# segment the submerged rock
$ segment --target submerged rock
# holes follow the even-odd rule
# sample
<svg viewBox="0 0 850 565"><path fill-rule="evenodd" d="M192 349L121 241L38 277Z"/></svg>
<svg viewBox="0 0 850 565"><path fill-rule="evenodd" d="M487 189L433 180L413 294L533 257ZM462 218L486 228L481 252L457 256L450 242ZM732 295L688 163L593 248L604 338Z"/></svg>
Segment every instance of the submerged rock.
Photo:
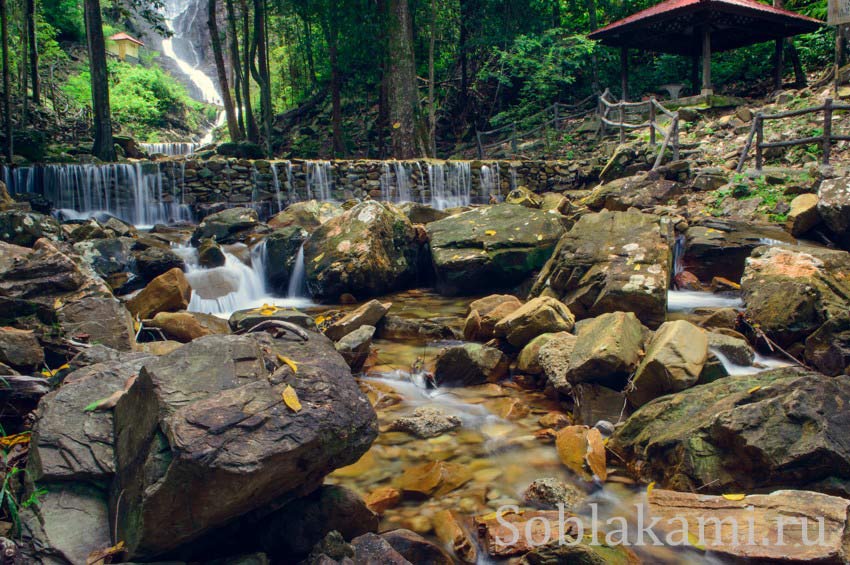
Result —
<svg viewBox="0 0 850 565"><path fill-rule="evenodd" d="M439 436L460 427L461 420L438 409L429 407L419 407L409 416L400 418L391 423L388 429L391 431L399 431L409 433L419 438L425 439Z"/></svg>
<svg viewBox="0 0 850 565"><path fill-rule="evenodd" d="M362 296L375 296L410 287L417 281L422 246L415 229L408 219L394 206L373 201L368 201L357 205L340 216L330 220L316 229L304 245L307 284L313 297L321 299L336 299L346 293Z"/></svg>
<svg viewBox="0 0 850 565"><path fill-rule="evenodd" d="M518 284L544 265L564 230L558 214L503 203L498 205L480 208L431 223L426 226L429 235L438 290L445 294L475 294L489 290L508 289Z"/></svg>
<svg viewBox="0 0 850 565"><path fill-rule="evenodd" d="M825 378L819 374L798 369L778 369L754 375L726 378L657 399L645 405L631 416L612 438L609 447L627 463L629 469L644 482L656 481L665 488L708 493L743 492L771 488L802 488L842 495L850 494L850 441L844 432L850 424L850 413L843 407L850 403L850 377Z"/></svg>
<svg viewBox="0 0 850 565"><path fill-rule="evenodd" d="M116 450L118 471L113 493L123 493L116 517L119 538L126 542L131 558L151 558L190 542L246 513L282 497L302 495L314 489L330 471L355 462L366 451L377 434L375 413L352 379L350 370L326 337L308 332L308 341L273 340L263 333L255 336L205 336L146 365L115 409ZM282 392L291 386L300 400L300 409L282 400ZM280 363L280 355L297 364L297 375L290 364ZM279 367L273 374L267 369L269 363Z"/></svg>
<svg viewBox="0 0 850 565"><path fill-rule="evenodd" d="M531 291L531 297L544 296L558 298L579 319L595 317L608 312L625 311L632 312L646 325L657 328L666 318L667 293L670 280L671 240L671 226L664 218L631 210L627 212L602 212L583 216L560 241L552 257L541 272Z"/></svg>

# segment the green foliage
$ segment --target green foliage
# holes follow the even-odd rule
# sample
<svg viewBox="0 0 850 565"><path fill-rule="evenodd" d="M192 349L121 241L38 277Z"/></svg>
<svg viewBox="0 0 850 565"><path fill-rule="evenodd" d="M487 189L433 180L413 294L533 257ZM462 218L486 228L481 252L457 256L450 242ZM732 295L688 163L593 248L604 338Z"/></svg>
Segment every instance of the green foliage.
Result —
<svg viewBox="0 0 850 565"><path fill-rule="evenodd" d="M207 112L206 106L191 99L182 85L156 65L146 66L116 61L109 61L110 83L110 103L114 120L122 126L129 129L137 138L146 139L158 128L168 127L170 120L182 119L187 121L190 127L198 127L200 118ZM77 74L71 75L63 87L64 92L72 99L82 106L91 106L90 74L87 68Z"/></svg>
<svg viewBox="0 0 850 565"><path fill-rule="evenodd" d="M766 177L762 176L753 178L739 173L733 176L729 184L715 191L712 200L707 207L708 212L716 217L721 215L724 201L730 197L740 200L760 199L759 211L767 215L772 222L782 223L788 218L786 213L778 214L773 212L778 204L788 202L788 198L785 194L784 185L773 185L767 182Z"/></svg>

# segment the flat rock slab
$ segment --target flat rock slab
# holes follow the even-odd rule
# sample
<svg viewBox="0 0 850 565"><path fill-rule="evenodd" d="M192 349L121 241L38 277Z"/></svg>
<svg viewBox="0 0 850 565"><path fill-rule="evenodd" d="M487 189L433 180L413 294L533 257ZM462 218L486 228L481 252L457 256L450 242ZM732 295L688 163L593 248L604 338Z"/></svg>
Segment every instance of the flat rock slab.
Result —
<svg viewBox="0 0 850 565"><path fill-rule="evenodd" d="M783 490L766 495L751 495L743 498L703 495L655 489L648 496L649 516L660 518L662 525L671 520L672 530L681 531L685 522L692 536L709 551L740 559L805 562L846 563L850 557L850 542L847 537L850 500L810 491Z"/></svg>

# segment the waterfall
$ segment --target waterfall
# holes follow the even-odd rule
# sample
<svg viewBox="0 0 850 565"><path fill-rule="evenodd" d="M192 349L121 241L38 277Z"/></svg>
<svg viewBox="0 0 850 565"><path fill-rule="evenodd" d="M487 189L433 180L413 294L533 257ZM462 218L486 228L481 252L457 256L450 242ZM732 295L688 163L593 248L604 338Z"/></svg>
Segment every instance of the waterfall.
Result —
<svg viewBox="0 0 850 565"><path fill-rule="evenodd" d="M305 262L304 245L302 244L296 257L295 265L291 274L289 284L287 296L291 299L302 298L308 295L306 287L306 271Z"/></svg>
<svg viewBox="0 0 850 565"><path fill-rule="evenodd" d="M4 176L11 193L36 192L53 202L55 208L67 218L87 218L102 214L108 214L139 227L148 227L160 223L169 223L193 220L191 213L182 200L183 187L178 187L178 180L175 174L169 186L165 186L164 176L158 165L138 163L126 163L71 165L49 165L32 167L4 168Z"/></svg>
<svg viewBox="0 0 850 565"><path fill-rule="evenodd" d="M193 155L199 147L197 143L183 142L176 142L172 143L145 143L139 144L142 150L149 155L164 155L168 157L187 156Z"/></svg>
<svg viewBox="0 0 850 565"><path fill-rule="evenodd" d="M273 179L273 185L275 193L275 198L277 206L277 212L279 213L283 211L283 208L281 192L281 187L279 175L277 168L277 163L272 163L271 168Z"/></svg>
<svg viewBox="0 0 850 565"><path fill-rule="evenodd" d="M673 279L677 275L685 271L684 259L686 248L686 238L684 234L676 234L675 241L673 248Z"/></svg>
<svg viewBox="0 0 850 565"><path fill-rule="evenodd" d="M395 161L391 163L383 162L381 179L382 201L399 203L412 201L411 178L412 171L409 171L406 163Z"/></svg>
<svg viewBox="0 0 850 565"><path fill-rule="evenodd" d="M518 188L517 171L515 165L511 164L510 169L510 190L513 191Z"/></svg>
<svg viewBox="0 0 850 565"><path fill-rule="evenodd" d="M307 195L308 200L315 199L321 201L333 201L332 194L333 172L331 163L327 161L310 161L306 163L307 169L306 175Z"/></svg>
<svg viewBox="0 0 850 565"><path fill-rule="evenodd" d="M431 197L431 206L440 210L456 207L471 205L471 166L469 162L449 162L447 163L429 163L428 167Z"/></svg>
<svg viewBox="0 0 850 565"><path fill-rule="evenodd" d="M501 194L501 180L499 164L495 163L490 166L484 164L481 168L480 178L481 194L481 203L488 204L492 195L498 198Z"/></svg>

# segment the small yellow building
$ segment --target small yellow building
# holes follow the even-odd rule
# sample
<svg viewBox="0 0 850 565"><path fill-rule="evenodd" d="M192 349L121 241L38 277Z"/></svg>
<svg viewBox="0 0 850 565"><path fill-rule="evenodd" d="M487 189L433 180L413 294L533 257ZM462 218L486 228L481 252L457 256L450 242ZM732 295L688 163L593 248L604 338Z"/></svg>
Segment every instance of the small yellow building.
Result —
<svg viewBox="0 0 850 565"><path fill-rule="evenodd" d="M107 43L107 52L119 58L123 61L130 59L137 62L139 59L139 51L140 47L144 47L144 43L138 40L126 33L122 32L110 37Z"/></svg>

